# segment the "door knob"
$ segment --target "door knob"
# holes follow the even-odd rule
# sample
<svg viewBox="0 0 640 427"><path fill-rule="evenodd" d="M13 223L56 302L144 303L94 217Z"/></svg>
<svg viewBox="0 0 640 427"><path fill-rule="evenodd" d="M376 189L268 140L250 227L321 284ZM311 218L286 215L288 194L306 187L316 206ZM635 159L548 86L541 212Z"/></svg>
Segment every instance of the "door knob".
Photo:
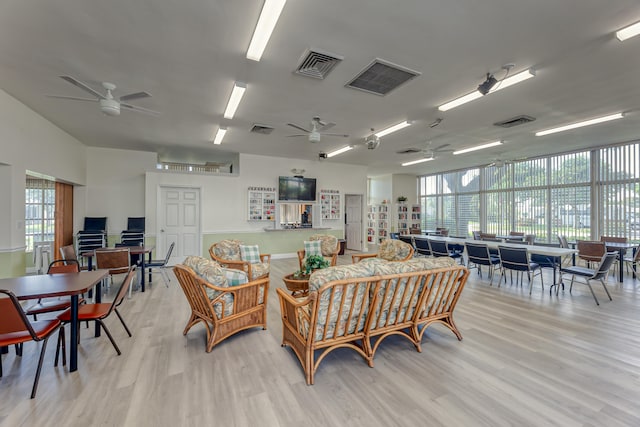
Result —
<svg viewBox="0 0 640 427"><path fill-rule="evenodd" d="M159 230L162 232L165 232L165 230L163 229Z"/></svg>

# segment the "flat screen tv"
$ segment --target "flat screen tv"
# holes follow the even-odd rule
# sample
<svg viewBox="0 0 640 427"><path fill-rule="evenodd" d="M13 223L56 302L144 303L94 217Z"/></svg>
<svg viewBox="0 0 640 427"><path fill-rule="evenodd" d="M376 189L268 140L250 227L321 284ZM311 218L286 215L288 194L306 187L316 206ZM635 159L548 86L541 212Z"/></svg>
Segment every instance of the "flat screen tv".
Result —
<svg viewBox="0 0 640 427"><path fill-rule="evenodd" d="M316 178L290 177L279 176L279 201L304 202L316 202Z"/></svg>

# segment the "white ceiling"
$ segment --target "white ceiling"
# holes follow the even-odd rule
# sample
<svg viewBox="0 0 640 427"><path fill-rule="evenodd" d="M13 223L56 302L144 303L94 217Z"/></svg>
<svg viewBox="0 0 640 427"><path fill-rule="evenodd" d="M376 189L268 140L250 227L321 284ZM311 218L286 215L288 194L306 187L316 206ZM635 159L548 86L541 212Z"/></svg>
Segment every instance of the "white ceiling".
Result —
<svg viewBox="0 0 640 427"><path fill-rule="evenodd" d="M638 139L640 128L640 37L620 43L613 32L640 19L640 3L636 0L515 0L399 1L365 0L288 0L260 63L245 59L245 53L263 3L259 0L110 1L63 0L49 1L4 0L0 6L0 87L87 145L163 152L180 149L198 159L213 161L219 152L237 152L317 160L319 151L330 151L345 145L346 140L326 137L314 145L305 138L286 138L297 130L285 125L290 122L306 125L315 114L337 125L330 131L349 134L355 144L371 133L403 120L413 120L415 125L383 138L378 150L357 149L325 161L369 165L371 175L387 173L426 173L486 164L498 157L508 160ZM145 90L154 96L131 103L162 112L159 118L126 110L118 117L103 116L96 104L48 98L47 94L85 97L86 93L57 77L68 74L100 90L100 81L117 84L116 96ZM343 87L376 57L420 72L421 75L383 97ZM515 63L514 72L533 67L537 77L443 113L436 106L473 90L489 72L498 72L504 63ZM505 140L502 146L466 155L440 154L438 160L404 168L399 164L417 157L394 152L412 146L451 144L448 148L461 148L498 139ZM304 52L311 46L345 58L323 81L292 74ZM534 131L620 111L629 113L623 120L544 137L534 137ZM246 81L248 88L233 121L221 117L234 81ZM498 128L492 123L522 114L533 116L537 121L509 129ZM270 136L248 133L254 122L276 127ZM220 124L230 129L221 146L212 146L213 134ZM444 118L437 128L427 126L438 117Z"/></svg>

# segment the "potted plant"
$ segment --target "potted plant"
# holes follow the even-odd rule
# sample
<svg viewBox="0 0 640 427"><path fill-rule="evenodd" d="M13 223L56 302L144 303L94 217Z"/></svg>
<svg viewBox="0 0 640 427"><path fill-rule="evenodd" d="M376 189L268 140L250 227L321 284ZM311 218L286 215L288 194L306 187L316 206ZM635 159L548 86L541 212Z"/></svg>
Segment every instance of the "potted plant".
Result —
<svg viewBox="0 0 640 427"><path fill-rule="evenodd" d="M296 279L307 279L314 270L326 268L330 266L330 262L321 255L309 255L306 259L302 270L299 270L295 272L293 277Z"/></svg>
<svg viewBox="0 0 640 427"><path fill-rule="evenodd" d="M397 199L398 202L401 203L405 203L407 201L407 197L405 196L399 196Z"/></svg>

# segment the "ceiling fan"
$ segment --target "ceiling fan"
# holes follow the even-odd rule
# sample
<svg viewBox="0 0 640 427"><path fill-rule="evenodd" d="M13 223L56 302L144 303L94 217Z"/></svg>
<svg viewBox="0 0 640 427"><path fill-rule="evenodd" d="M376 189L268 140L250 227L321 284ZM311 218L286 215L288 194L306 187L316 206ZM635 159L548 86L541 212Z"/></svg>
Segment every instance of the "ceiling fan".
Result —
<svg viewBox="0 0 640 427"><path fill-rule="evenodd" d="M449 152L453 151L445 148L451 145L449 144L442 144L436 147L432 147L432 141L429 141L427 146L423 148L411 147L401 150L396 151L397 154L410 154L423 153L426 158L435 158L438 153Z"/></svg>
<svg viewBox="0 0 640 427"><path fill-rule="evenodd" d="M308 136L309 141L313 143L319 142L322 136L334 136L346 138L350 136L346 134L326 133L325 131L335 126L335 123L329 123L322 121L319 117L315 116L312 120L310 124L310 129L305 128L301 126L291 123L286 124L301 131L306 132L303 134L299 134L288 135L286 136L291 137Z"/></svg>
<svg viewBox="0 0 640 427"><path fill-rule="evenodd" d="M85 98L69 96L53 95L46 95L49 97L63 99L95 102L99 102L101 111L105 114L111 116L119 116L121 108L153 115L159 115L160 113L149 109L129 104L129 101L144 98L151 97L151 94L143 91L124 95L116 99L111 92L116 89L116 85L108 82L103 82L102 87L107 91L104 95L82 82L70 76L59 76L64 80L93 95L96 98Z"/></svg>

